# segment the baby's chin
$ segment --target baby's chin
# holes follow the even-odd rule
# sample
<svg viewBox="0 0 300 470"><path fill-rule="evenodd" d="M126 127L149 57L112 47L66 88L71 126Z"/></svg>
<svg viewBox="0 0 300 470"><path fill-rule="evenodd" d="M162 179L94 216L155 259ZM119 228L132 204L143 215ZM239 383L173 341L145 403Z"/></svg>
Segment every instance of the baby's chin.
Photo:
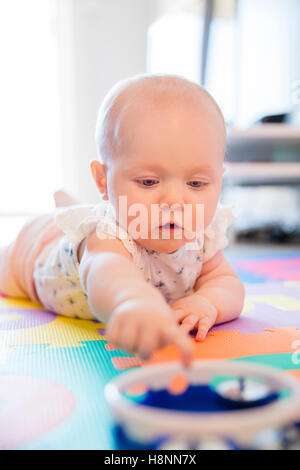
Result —
<svg viewBox="0 0 300 470"><path fill-rule="evenodd" d="M139 245L148 250L153 250L164 253L172 253L176 251L188 242L187 240L183 239L177 239L179 240L173 239L136 239L135 242Z"/></svg>

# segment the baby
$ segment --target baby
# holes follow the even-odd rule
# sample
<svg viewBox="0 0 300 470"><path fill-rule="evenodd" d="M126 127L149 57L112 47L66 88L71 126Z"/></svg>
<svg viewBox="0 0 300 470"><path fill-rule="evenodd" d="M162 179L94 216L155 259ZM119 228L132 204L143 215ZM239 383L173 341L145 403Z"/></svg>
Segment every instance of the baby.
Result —
<svg viewBox="0 0 300 470"><path fill-rule="evenodd" d="M30 298L59 314L83 318L95 318L107 324L107 337L115 346L146 359L156 350L170 343L177 345L183 362L189 366L193 356L193 344L188 333L196 329L196 341L203 341L212 325L235 319L242 311L245 293L244 288L236 273L224 257L222 250L227 245L226 230L231 221L231 209L218 206L221 191L226 140L226 130L222 113L214 100L202 87L179 76L144 74L117 83L105 98L99 112L96 135L99 160L91 161L91 171L101 197L100 203L95 205L78 204L61 191L55 192L56 212L31 219L23 228L14 242L0 251L0 291L9 296Z"/></svg>

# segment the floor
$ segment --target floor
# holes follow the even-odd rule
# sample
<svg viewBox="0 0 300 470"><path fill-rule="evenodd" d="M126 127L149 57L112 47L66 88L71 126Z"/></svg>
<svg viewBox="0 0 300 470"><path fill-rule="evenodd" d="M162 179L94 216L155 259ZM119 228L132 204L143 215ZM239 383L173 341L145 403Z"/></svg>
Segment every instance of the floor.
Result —
<svg viewBox="0 0 300 470"><path fill-rule="evenodd" d="M17 299L0 298L0 449L115 449L120 445L115 439L114 423L104 395L105 386L110 380L131 369L178 359L178 352L174 346L170 345L155 353L149 361L143 363L136 357L117 349L107 341L105 326L95 320L88 321L64 317L43 309L39 305ZM231 361L244 361L278 368L285 375L300 379L300 373L296 347L300 344L300 252L299 245L232 243L224 252L246 286L246 298L242 315L231 322L214 326L203 343L195 343L195 360L212 359ZM0 217L0 245L12 241L25 221L23 217Z"/></svg>
<svg viewBox="0 0 300 470"><path fill-rule="evenodd" d="M53 314L39 305L17 299L0 299L0 449L18 449L22 450L39 449L131 449L121 445L104 393L106 384L111 380L135 368L178 360L178 352L174 346L170 345L156 352L149 361L142 362L136 357L117 349L107 341L105 325L98 322L75 319ZM245 361L254 365L272 366L282 371L281 380L285 377L300 379L299 361L300 327L300 252L282 252L281 247L272 253L269 247L251 248L231 246L228 258L245 284L246 296L243 312L239 318L230 322L214 326L204 342L194 344L196 360ZM134 426L139 436L142 432L138 426ZM172 438L166 445L172 447Z"/></svg>

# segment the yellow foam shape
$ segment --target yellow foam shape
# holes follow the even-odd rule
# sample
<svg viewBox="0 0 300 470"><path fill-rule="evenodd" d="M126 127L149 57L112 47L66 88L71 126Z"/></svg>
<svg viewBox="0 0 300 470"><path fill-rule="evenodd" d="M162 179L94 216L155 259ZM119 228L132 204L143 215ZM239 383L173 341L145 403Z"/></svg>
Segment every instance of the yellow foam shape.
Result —
<svg viewBox="0 0 300 470"><path fill-rule="evenodd" d="M58 315L56 319L51 322L35 327L20 329L4 330L0 331L0 345L4 345L7 347L25 345L47 345L51 348L78 347L84 347L84 345L79 342L86 341L98 341L105 340L106 336L100 336L96 329L105 327L105 325L101 323L95 323L89 320L71 319Z"/></svg>
<svg viewBox="0 0 300 470"><path fill-rule="evenodd" d="M99 341L106 340L106 336L100 336L97 330L106 326L102 323L95 323L90 320L85 320L66 317L59 315L52 321L41 325L24 328L10 329L0 330L0 348L6 350L14 346L27 345L47 345L51 348L78 347L85 347L79 342L90 341ZM21 314L11 314L1 313L1 310L8 310L16 308L25 309L36 309L47 310L40 304L34 303L28 300L18 299L0 298L0 323L13 322L21 318Z"/></svg>
<svg viewBox="0 0 300 470"><path fill-rule="evenodd" d="M242 314L250 312L252 310L253 304L249 298L249 296L246 296L245 299L243 308L242 313Z"/></svg>
<svg viewBox="0 0 300 470"><path fill-rule="evenodd" d="M3 313L5 314L0 314L0 323L13 322L21 319L22 317L22 315L18 314L13 314L11 315L7 314Z"/></svg>
<svg viewBox="0 0 300 470"><path fill-rule="evenodd" d="M7 309L19 308L26 309L44 309L44 307L40 304L34 303L29 300L25 299L7 298L0 298L0 310Z"/></svg>
<svg viewBox="0 0 300 470"><path fill-rule="evenodd" d="M246 308L248 312L252 307L254 303L264 303L283 310L287 310L291 311L300 310L300 301L291 297L287 296L277 295L268 295L254 296L246 296L244 308ZM242 311L245 312L245 310Z"/></svg>

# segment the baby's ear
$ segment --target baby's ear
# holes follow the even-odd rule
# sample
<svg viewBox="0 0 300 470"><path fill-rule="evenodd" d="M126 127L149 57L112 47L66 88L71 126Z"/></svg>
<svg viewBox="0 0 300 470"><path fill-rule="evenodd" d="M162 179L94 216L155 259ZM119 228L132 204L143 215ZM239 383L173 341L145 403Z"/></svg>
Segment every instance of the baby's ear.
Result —
<svg viewBox="0 0 300 470"><path fill-rule="evenodd" d="M91 160L93 161L90 161L90 168L92 173L93 179L94 179L96 183L97 181L97 172L98 174L97 167L97 163L99 163L95 160Z"/></svg>
<svg viewBox="0 0 300 470"><path fill-rule="evenodd" d="M100 163L100 162L96 160L92 160L90 163L90 168L94 179L97 185L102 178L106 176L105 175L104 165Z"/></svg>
<svg viewBox="0 0 300 470"><path fill-rule="evenodd" d="M98 189L105 199L107 196L107 191L106 176L104 166L103 164L96 160L94 160L90 162L90 167L94 180L95 181L98 188Z"/></svg>

